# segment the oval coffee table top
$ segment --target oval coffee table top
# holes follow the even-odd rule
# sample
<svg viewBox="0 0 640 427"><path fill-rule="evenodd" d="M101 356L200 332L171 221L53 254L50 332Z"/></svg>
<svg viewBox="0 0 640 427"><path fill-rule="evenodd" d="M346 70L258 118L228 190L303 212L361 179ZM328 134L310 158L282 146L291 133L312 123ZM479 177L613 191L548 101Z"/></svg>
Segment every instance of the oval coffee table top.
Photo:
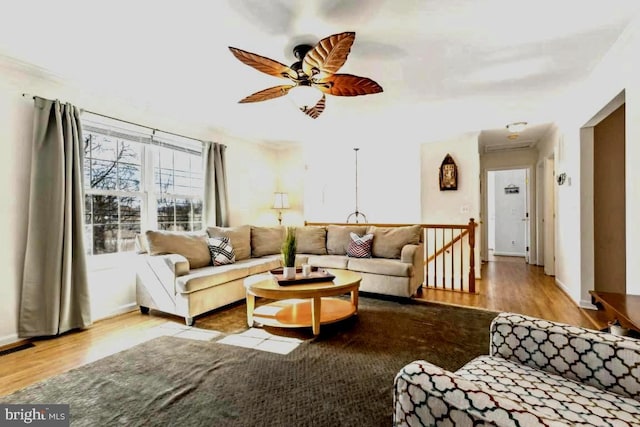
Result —
<svg viewBox="0 0 640 427"><path fill-rule="evenodd" d="M269 273L250 277L245 280L245 287L247 291L257 296L262 297L276 299L303 298L308 298L339 295L358 288L361 280L361 276L351 271L326 269L326 271L334 275L335 280L282 286L280 286L274 276Z"/></svg>

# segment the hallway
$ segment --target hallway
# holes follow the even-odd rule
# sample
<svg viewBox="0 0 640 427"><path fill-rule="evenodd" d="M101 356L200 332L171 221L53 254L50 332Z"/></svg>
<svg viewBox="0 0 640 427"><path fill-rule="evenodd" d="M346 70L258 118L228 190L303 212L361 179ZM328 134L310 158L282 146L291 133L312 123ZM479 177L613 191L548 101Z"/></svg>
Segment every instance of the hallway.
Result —
<svg viewBox="0 0 640 427"><path fill-rule="evenodd" d="M415 299L479 308L495 311L508 311L593 329L600 329L606 327L606 321L602 311L589 310L578 307L576 303L555 284L554 277L545 275L542 267L525 264L524 258L514 257L494 256L492 261L484 263L481 268L482 279L476 282L478 294L469 294L461 292L430 289L421 289Z"/></svg>

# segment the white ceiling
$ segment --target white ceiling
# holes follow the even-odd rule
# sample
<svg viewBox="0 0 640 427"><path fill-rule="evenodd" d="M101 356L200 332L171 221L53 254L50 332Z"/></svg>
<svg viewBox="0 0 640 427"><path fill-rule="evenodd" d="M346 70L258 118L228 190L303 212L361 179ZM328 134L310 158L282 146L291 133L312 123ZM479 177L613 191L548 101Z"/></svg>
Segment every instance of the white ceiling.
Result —
<svg viewBox="0 0 640 427"><path fill-rule="evenodd" d="M174 116L228 135L271 142L358 141L396 141L427 142L470 131L482 131L486 142L493 136L504 141L506 122L523 121L546 128L554 119L557 97L586 77L640 9L640 0L261 0L155 1L22 1L11 4L0 16L0 56L31 67L77 87L86 96L118 100L147 111ZM298 42L316 42L325 36L344 31L356 31L356 40L342 72L371 77L385 89L381 94L352 98L328 97L324 114L315 121L295 110L286 97L255 104L236 103L250 93L285 82L253 70L232 57L228 45L264 55L288 64L295 62L291 49Z"/></svg>

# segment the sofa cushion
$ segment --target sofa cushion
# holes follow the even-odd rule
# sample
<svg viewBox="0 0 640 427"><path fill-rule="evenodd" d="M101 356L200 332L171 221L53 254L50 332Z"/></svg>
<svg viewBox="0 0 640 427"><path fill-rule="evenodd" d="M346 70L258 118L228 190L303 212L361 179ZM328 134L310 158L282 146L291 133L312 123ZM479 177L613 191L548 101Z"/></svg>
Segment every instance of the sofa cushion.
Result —
<svg viewBox="0 0 640 427"><path fill-rule="evenodd" d="M346 269L349 258L344 255L328 255L320 256L310 255L307 260L307 263L315 267L327 268Z"/></svg>
<svg viewBox="0 0 640 427"><path fill-rule="evenodd" d="M207 243L207 237L205 233L186 233L148 230L145 234L150 255L159 255L173 253L184 256L188 261L191 269L199 268L211 265L211 258Z"/></svg>
<svg viewBox="0 0 640 427"><path fill-rule="evenodd" d="M187 293L229 282L234 280L243 278L249 275L249 267L241 262L219 266L213 266L205 267L190 271L187 275L181 276L176 279L176 292L181 293Z"/></svg>
<svg viewBox="0 0 640 427"><path fill-rule="evenodd" d="M350 233L351 240L347 249L347 256L357 258L371 258L372 240L373 242L373 234L366 234L363 236L359 236L354 233Z"/></svg>
<svg viewBox="0 0 640 427"><path fill-rule="evenodd" d="M367 230L367 226L349 226L327 225L327 237L326 241L327 253L330 255L344 255L347 253L347 249L351 241L350 234L352 232L360 236L365 234Z"/></svg>
<svg viewBox="0 0 640 427"><path fill-rule="evenodd" d="M248 276L266 272L281 266L280 255L272 255L259 258L252 258L244 260L236 261L236 263L222 266L211 266L192 271L188 275L182 276L176 279L176 291L180 293L188 293L244 278Z"/></svg>
<svg viewBox="0 0 640 427"><path fill-rule="evenodd" d="M496 394L518 402L528 410L567 421L573 425L615 425L621 420L631 420L640 421L640 406L636 400L609 392L553 374L495 356L481 356L468 363L456 372L457 375L478 385L485 390L490 390Z"/></svg>
<svg viewBox="0 0 640 427"><path fill-rule="evenodd" d="M241 225L243 226L229 227L208 227L207 230L209 237L229 237L231 245L233 245L237 261L243 260L251 257L251 225Z"/></svg>
<svg viewBox="0 0 640 427"><path fill-rule="evenodd" d="M413 274L413 265L396 260L379 258L350 258L348 262L347 268L352 271L384 275L388 276L409 277Z"/></svg>
<svg viewBox="0 0 640 427"><path fill-rule="evenodd" d="M373 257L396 259L400 258L402 247L408 244L418 245L420 241L421 225L411 225L413 226L389 227L382 227L370 226L367 232L374 235L372 251Z"/></svg>
<svg viewBox="0 0 640 427"><path fill-rule="evenodd" d="M263 227L251 226L251 257L261 257L266 255L279 254L283 243L285 232L285 227Z"/></svg>
<svg viewBox="0 0 640 427"><path fill-rule="evenodd" d="M306 226L304 227L296 227L296 233L297 253L321 255L327 254L326 243L326 227Z"/></svg>
<svg viewBox="0 0 640 427"><path fill-rule="evenodd" d="M241 263L249 268L249 275L253 275L266 272L270 270L278 268L282 266L282 259L280 255L268 255L263 257L257 258L253 258L241 261Z"/></svg>
<svg viewBox="0 0 640 427"><path fill-rule="evenodd" d="M208 239L208 248L211 255L212 262L214 266L217 266L235 263L236 259L234 249L230 242L230 239L227 237L216 237Z"/></svg>

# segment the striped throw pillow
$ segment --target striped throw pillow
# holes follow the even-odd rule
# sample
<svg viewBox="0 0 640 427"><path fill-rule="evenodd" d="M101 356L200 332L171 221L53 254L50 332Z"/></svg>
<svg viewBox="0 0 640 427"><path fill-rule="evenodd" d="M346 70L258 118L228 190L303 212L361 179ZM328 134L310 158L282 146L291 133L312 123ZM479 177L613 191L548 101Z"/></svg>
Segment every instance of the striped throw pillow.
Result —
<svg viewBox="0 0 640 427"><path fill-rule="evenodd" d="M352 232L350 234L351 240L347 249L347 256L357 258L371 258L372 245L373 241L373 234L366 234L361 237L356 234Z"/></svg>
<svg viewBox="0 0 640 427"><path fill-rule="evenodd" d="M235 263L235 253L232 245L228 237L215 237L208 239L208 246L212 261L214 266L217 266Z"/></svg>

